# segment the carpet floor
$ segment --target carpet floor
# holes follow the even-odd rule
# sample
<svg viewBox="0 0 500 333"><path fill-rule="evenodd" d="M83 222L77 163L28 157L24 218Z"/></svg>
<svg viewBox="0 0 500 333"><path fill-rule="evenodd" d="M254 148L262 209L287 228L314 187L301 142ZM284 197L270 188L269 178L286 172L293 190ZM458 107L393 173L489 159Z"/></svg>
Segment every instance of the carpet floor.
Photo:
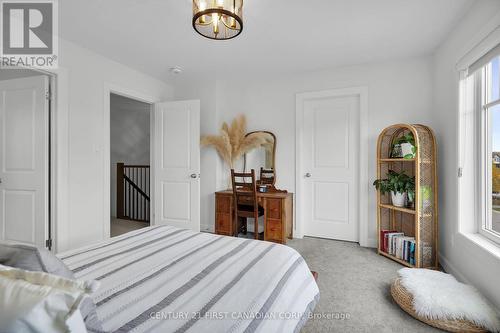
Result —
<svg viewBox="0 0 500 333"><path fill-rule="evenodd" d="M143 228L149 226L149 223L136 221L127 220L114 218L115 217L111 217L111 237L119 236L119 235L135 230Z"/></svg>
<svg viewBox="0 0 500 333"><path fill-rule="evenodd" d="M403 266L377 254L375 250L361 247L353 243L306 237L302 239L289 240L288 245L298 251L305 259L310 269L319 273L318 284L320 291L320 300L314 311L314 318L310 319L302 330L301 333L339 332L442 332L414 319L399 308L390 295L390 283L397 275L397 271Z"/></svg>

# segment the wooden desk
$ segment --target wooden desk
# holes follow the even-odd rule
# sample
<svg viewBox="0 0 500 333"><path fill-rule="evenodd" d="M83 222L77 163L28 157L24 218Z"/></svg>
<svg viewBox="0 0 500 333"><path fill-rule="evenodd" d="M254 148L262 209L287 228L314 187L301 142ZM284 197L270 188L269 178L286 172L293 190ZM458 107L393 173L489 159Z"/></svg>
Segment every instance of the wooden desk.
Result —
<svg viewBox="0 0 500 333"><path fill-rule="evenodd" d="M292 229L293 223L293 193L277 193L270 192L266 193L257 193L259 203L264 209L264 240L284 244L286 244L286 238L293 239ZM237 236L237 222L234 211L233 194L232 190L223 190L215 193L215 232L220 235Z"/></svg>

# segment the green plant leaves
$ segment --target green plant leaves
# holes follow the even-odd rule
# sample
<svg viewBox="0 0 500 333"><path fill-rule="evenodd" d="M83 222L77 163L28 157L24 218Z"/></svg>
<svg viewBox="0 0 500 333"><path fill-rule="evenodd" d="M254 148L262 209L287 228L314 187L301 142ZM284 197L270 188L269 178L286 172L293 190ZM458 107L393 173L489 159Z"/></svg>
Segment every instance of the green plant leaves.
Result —
<svg viewBox="0 0 500 333"><path fill-rule="evenodd" d="M410 133L408 133L404 135L395 139L393 144L397 144L408 143L413 144L411 145L415 146L415 141L413 135Z"/></svg>
<svg viewBox="0 0 500 333"><path fill-rule="evenodd" d="M396 150L393 148L397 145L399 145L407 143L411 144L412 148L411 147L412 154L407 154L401 157L405 159L410 159L415 158L416 153L417 149L415 142L415 140L412 133L408 133L406 134L395 139L394 139L393 143L393 147L392 151ZM396 157L400 157L402 156L400 155L398 156L393 156Z"/></svg>
<svg viewBox="0 0 500 333"><path fill-rule="evenodd" d="M413 201L415 194L415 177L410 177L403 171L399 173L389 169L386 179L379 179L374 181L373 185L383 194L388 193L392 191L402 193L408 193L408 197L409 201Z"/></svg>

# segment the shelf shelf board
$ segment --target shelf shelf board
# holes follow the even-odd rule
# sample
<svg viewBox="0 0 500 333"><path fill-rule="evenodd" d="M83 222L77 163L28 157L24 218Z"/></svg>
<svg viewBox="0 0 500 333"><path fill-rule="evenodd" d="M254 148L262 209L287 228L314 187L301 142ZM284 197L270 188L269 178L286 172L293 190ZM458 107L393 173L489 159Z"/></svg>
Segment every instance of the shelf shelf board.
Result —
<svg viewBox="0 0 500 333"><path fill-rule="evenodd" d="M389 204L379 204L379 206L385 208L389 209L403 212L415 215L416 213L416 211L412 209L401 207L394 206Z"/></svg>
<svg viewBox="0 0 500 333"><path fill-rule="evenodd" d="M379 159L380 162L415 162L415 160L414 158L410 159L400 158L382 158L384 159Z"/></svg>
<svg viewBox="0 0 500 333"><path fill-rule="evenodd" d="M378 252L379 254L387 257L399 263L408 267L414 267L416 266L409 263L404 260L398 258L383 251L382 252L379 248Z"/></svg>
<svg viewBox="0 0 500 333"><path fill-rule="evenodd" d="M400 158L381 158L380 160L379 158L379 163L385 163L402 162L416 162L416 159L414 158L410 159ZM420 160L420 163L428 164L432 164L433 162L429 160L425 159L426 160L421 159L423 160Z"/></svg>

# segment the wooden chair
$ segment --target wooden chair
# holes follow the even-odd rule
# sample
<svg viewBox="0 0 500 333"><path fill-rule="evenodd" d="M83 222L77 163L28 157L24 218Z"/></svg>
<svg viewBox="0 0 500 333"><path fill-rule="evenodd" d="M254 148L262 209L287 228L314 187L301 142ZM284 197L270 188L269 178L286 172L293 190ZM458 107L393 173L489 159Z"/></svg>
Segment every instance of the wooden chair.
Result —
<svg viewBox="0 0 500 333"><path fill-rule="evenodd" d="M262 166L260 169L260 175L259 184L266 185L274 185L275 181L275 174L274 169L264 169Z"/></svg>
<svg viewBox="0 0 500 333"><path fill-rule="evenodd" d="M238 227L236 232L242 231L246 234L246 218L254 218L254 238L259 240L258 218L264 215L264 209L258 204L256 184L255 173L253 168L250 173L236 173L232 168L231 174L233 193L235 205L235 215L238 222ZM240 222L244 221L243 228L240 228ZM236 180L238 177L239 181Z"/></svg>

